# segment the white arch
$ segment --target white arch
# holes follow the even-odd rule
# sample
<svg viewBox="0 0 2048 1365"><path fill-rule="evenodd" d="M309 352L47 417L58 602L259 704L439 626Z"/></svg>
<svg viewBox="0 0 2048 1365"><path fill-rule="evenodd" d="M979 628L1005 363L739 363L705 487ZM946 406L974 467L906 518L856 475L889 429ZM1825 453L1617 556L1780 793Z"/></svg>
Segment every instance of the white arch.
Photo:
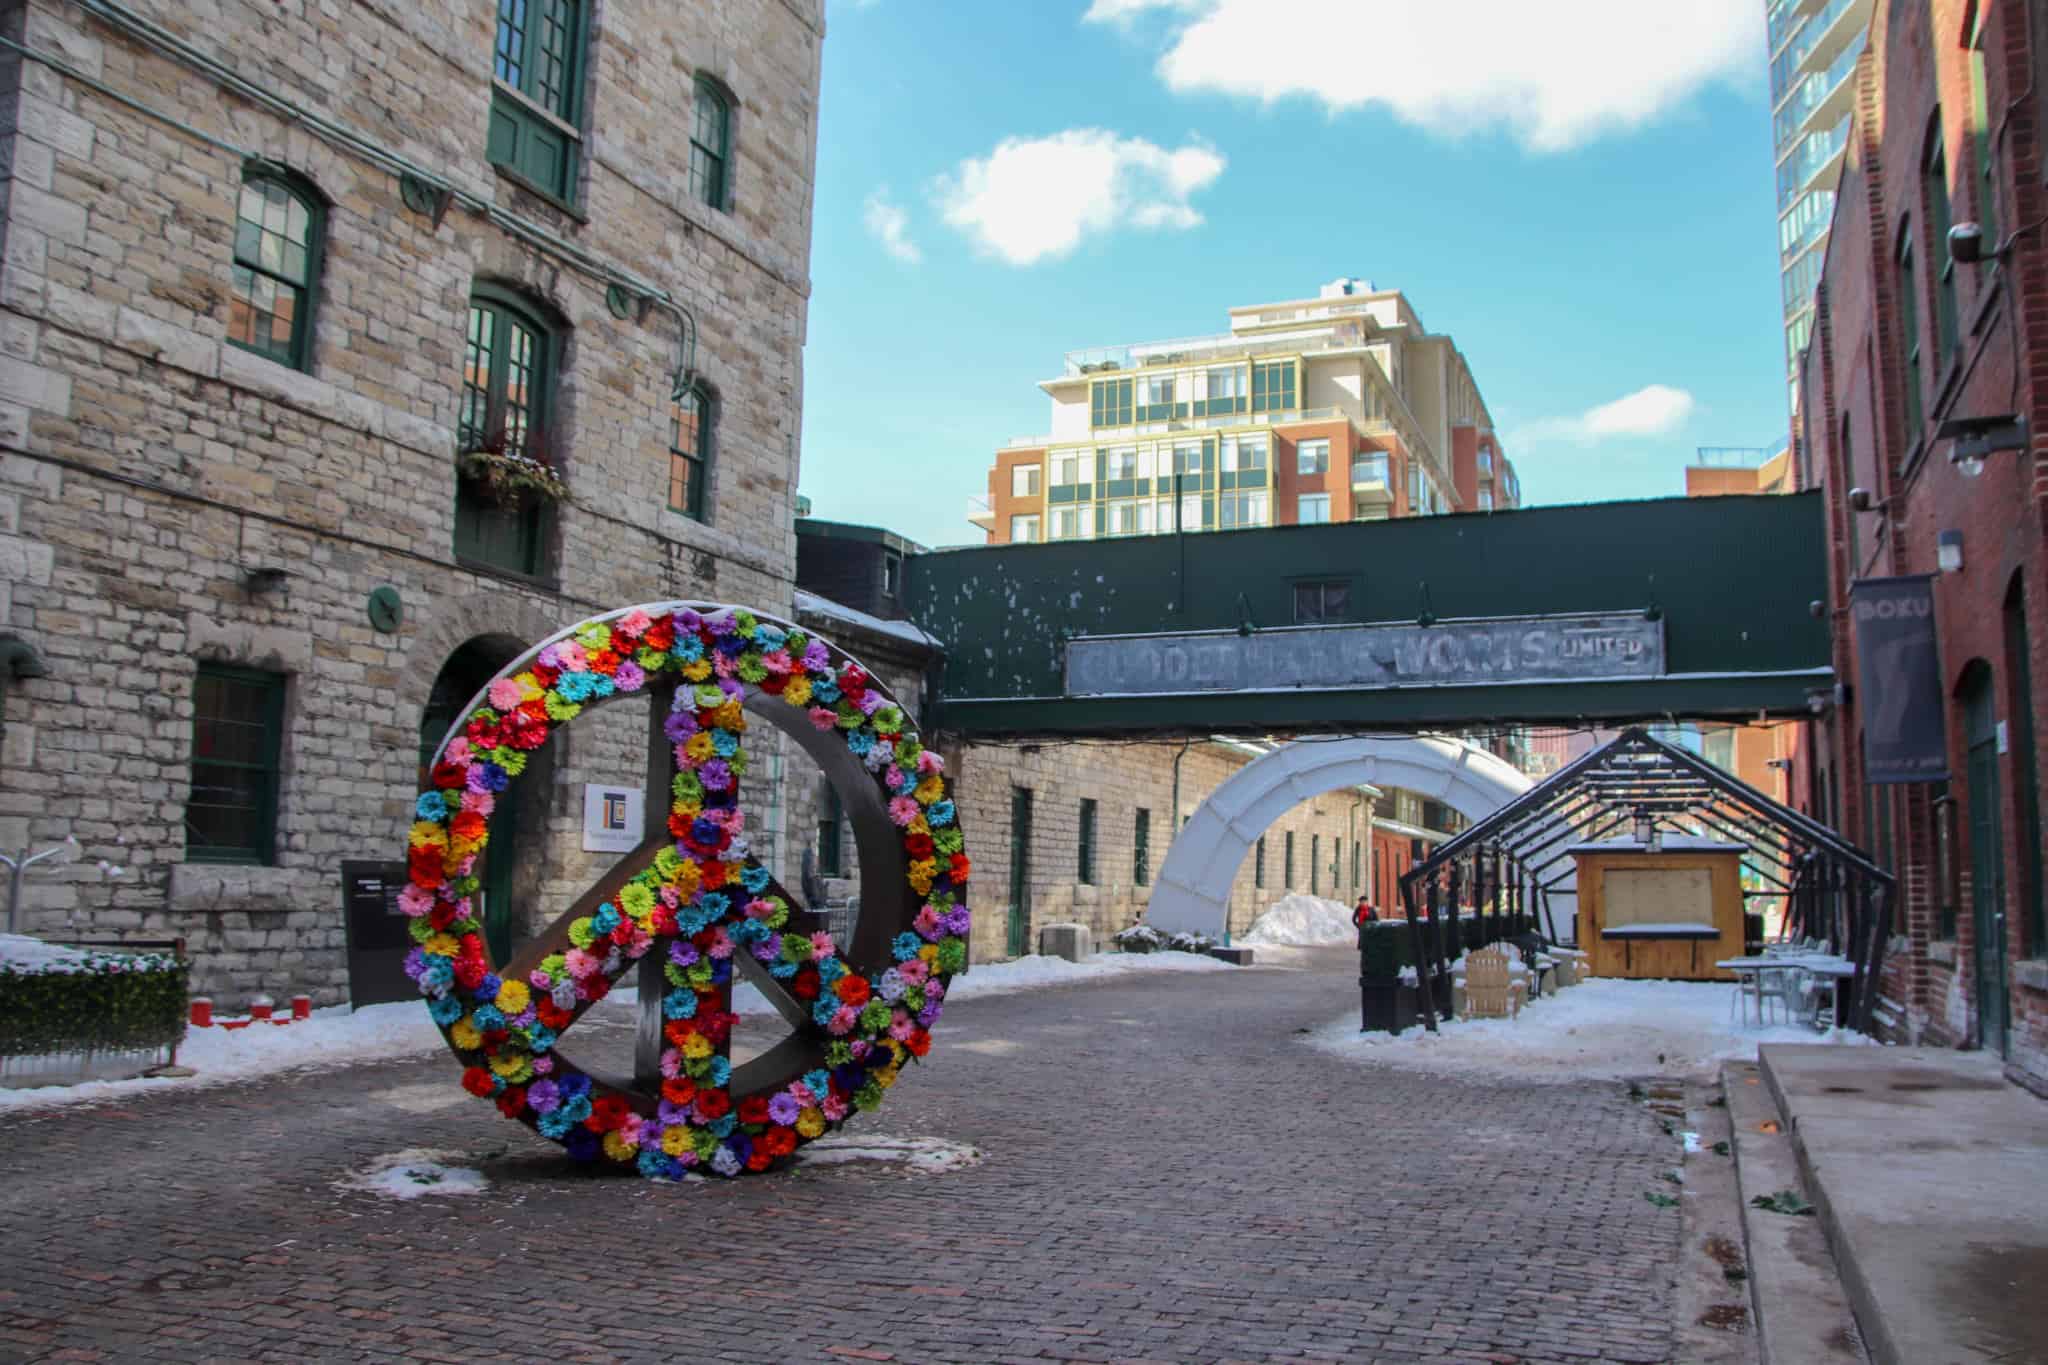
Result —
<svg viewBox="0 0 2048 1365"><path fill-rule="evenodd" d="M1435 736L1392 736L1291 742L1253 761L1222 783L1178 831L1161 866L1145 918L1157 930L1203 932L1221 940L1227 921L1232 883L1252 843L1290 807L1327 792L1361 784L1407 788L1448 805L1476 822L1534 785L1529 777L1490 753Z"/></svg>

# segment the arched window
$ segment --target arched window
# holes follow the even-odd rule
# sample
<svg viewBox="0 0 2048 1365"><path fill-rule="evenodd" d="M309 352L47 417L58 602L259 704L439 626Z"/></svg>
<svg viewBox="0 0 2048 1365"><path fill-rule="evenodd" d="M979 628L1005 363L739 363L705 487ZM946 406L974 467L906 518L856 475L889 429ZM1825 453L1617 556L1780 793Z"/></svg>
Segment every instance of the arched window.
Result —
<svg viewBox="0 0 2048 1365"><path fill-rule="evenodd" d="M1912 225L1909 219L1900 227L1896 250L1896 277L1899 297L1904 365L1904 385L1906 428L1904 445L1909 448L1920 439L1923 420L1923 403L1920 371L1922 350L1918 326L1918 286L1914 261Z"/></svg>
<svg viewBox="0 0 2048 1365"><path fill-rule="evenodd" d="M698 520L707 520L707 490L713 450L716 404L710 392L700 384L690 386L672 408L668 507Z"/></svg>
<svg viewBox="0 0 2048 1365"><path fill-rule="evenodd" d="M237 212L228 339L232 344L300 370L310 369L313 312L317 294L324 228L324 203L309 183L280 169L264 166L246 168Z"/></svg>
<svg viewBox="0 0 2048 1365"><path fill-rule="evenodd" d="M701 77L695 83L690 155L690 193L703 203L722 210L727 207L728 171L732 102L715 83Z"/></svg>
<svg viewBox="0 0 2048 1365"><path fill-rule="evenodd" d="M585 61L586 26L583 0L498 0L493 59L494 84L487 143L488 155L493 164L555 200L573 204L576 194L581 143L581 87Z"/></svg>
<svg viewBox="0 0 2048 1365"><path fill-rule="evenodd" d="M455 532L457 556L510 572L536 577L544 573L544 541L553 499L547 492L549 478L559 487L559 446L550 423L562 333L540 309L510 291L481 286L474 292L468 314L458 432L462 458Z"/></svg>

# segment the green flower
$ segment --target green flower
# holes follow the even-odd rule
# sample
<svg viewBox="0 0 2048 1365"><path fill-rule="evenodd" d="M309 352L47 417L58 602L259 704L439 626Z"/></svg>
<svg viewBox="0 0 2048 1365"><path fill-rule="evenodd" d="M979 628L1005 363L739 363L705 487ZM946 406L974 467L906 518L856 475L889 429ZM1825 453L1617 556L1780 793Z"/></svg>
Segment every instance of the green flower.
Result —
<svg viewBox="0 0 2048 1365"><path fill-rule="evenodd" d="M538 969L552 978L559 980L563 978L566 972L566 960L563 954L556 953L548 955L541 960Z"/></svg>
<svg viewBox="0 0 2048 1365"><path fill-rule="evenodd" d="M888 1003L878 998L871 998L858 1015L858 1023L863 1032L878 1033L886 1030L891 1020L891 1008Z"/></svg>
<svg viewBox="0 0 2048 1365"><path fill-rule="evenodd" d="M864 1112L873 1110L881 1104L883 1099L883 1092L879 1083L871 1080L861 1086L855 1094L854 1103L856 1109Z"/></svg>
<svg viewBox="0 0 2048 1365"><path fill-rule="evenodd" d="M893 704L887 704L877 709L873 717L873 723L876 730L881 733L898 733L904 728L905 720L902 710Z"/></svg>
<svg viewBox="0 0 2048 1365"><path fill-rule="evenodd" d="M577 948L587 950L595 938L593 920L585 915L572 921L568 930L568 938Z"/></svg>
<svg viewBox="0 0 2048 1365"><path fill-rule="evenodd" d="M621 910L630 916L635 917L646 915L653 909L655 897L652 891L644 884L636 880L621 889L618 900Z"/></svg>
<svg viewBox="0 0 2048 1365"><path fill-rule="evenodd" d="M600 622L594 622L575 632L574 639L587 651L609 650L612 640L609 627Z"/></svg>
<svg viewBox="0 0 2048 1365"><path fill-rule="evenodd" d="M436 932L427 918L423 916L411 919L408 923L408 932L415 943L423 943Z"/></svg>
<svg viewBox="0 0 2048 1365"><path fill-rule="evenodd" d="M659 879L663 882L671 881L681 868L682 860L672 846L664 846L656 855L653 865L653 869Z"/></svg>
<svg viewBox="0 0 2048 1365"><path fill-rule="evenodd" d="M671 986L682 987L689 985L687 970L672 961L664 965L664 976Z"/></svg>
<svg viewBox="0 0 2048 1365"><path fill-rule="evenodd" d="M693 694L698 709L712 709L721 706L725 700L724 692L714 684L707 683L695 686Z"/></svg>
<svg viewBox="0 0 2048 1365"><path fill-rule="evenodd" d="M921 755L924 747L915 735L903 735L898 741L895 747L894 756L898 764L913 770L918 759Z"/></svg>
<svg viewBox="0 0 2048 1365"><path fill-rule="evenodd" d="M734 618L738 634L745 638L753 639L758 627L758 619L749 611L741 610L736 612Z"/></svg>
<svg viewBox="0 0 2048 1365"><path fill-rule="evenodd" d="M735 671L739 680L752 684L759 684L767 678L768 672L758 651L750 650L739 657Z"/></svg>
<svg viewBox="0 0 2048 1365"><path fill-rule="evenodd" d="M574 719L583 709L582 704L565 700L556 692L551 690L545 694L544 705L547 714L552 721L563 722Z"/></svg>
<svg viewBox="0 0 2048 1365"><path fill-rule="evenodd" d="M961 852L964 846L964 838L957 826L949 826L933 832L932 836L935 849L948 857Z"/></svg>
<svg viewBox="0 0 2048 1365"><path fill-rule="evenodd" d="M658 651L644 645L635 650L634 661L646 672L653 675L671 666L672 657L667 651Z"/></svg>
<svg viewBox="0 0 2048 1365"><path fill-rule="evenodd" d="M785 934L782 939L780 956L786 961L800 964L810 959L813 953L813 947L808 937L800 934ZM786 920L786 908L781 913Z"/></svg>
<svg viewBox="0 0 2048 1365"><path fill-rule="evenodd" d="M827 1067L844 1066L852 1061L851 1045L842 1039L827 1044L825 1055Z"/></svg>
<svg viewBox="0 0 2048 1365"><path fill-rule="evenodd" d="M938 971L948 976L959 973L965 965L966 953L966 943L960 938L948 938L938 943Z"/></svg>

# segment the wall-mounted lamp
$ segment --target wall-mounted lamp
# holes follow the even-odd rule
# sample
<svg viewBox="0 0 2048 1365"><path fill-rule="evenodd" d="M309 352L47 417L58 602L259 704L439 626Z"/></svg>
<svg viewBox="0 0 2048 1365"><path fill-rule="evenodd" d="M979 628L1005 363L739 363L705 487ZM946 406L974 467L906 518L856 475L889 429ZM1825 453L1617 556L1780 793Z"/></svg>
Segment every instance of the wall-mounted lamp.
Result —
<svg viewBox="0 0 2048 1365"><path fill-rule="evenodd" d="M1435 615L1427 581L1423 580L1419 584L1419 607L1417 619L1417 625L1426 628L1433 626L1437 619Z"/></svg>
<svg viewBox="0 0 2048 1365"><path fill-rule="evenodd" d="M1964 538L1961 530L1944 530L1938 533L1937 544L1937 565L1941 572L1948 573L1958 573L1964 568Z"/></svg>
<svg viewBox="0 0 2048 1365"><path fill-rule="evenodd" d="M1823 619L1826 614L1826 603L1821 599L1814 599L1809 602L1808 607L1809 615L1816 619Z"/></svg>
<svg viewBox="0 0 2048 1365"><path fill-rule="evenodd" d="M1874 499L1868 490L1859 486L1850 488L1848 495L1848 503L1851 509L1859 513L1884 510L1892 499Z"/></svg>
<svg viewBox="0 0 2048 1365"><path fill-rule="evenodd" d="M1806 693L1806 701L1809 712L1815 716L1822 716L1828 711L1833 703L1833 699L1830 693L1824 690L1813 690Z"/></svg>
<svg viewBox="0 0 2048 1365"><path fill-rule="evenodd" d="M1793 760L1789 758L1773 758L1765 760L1765 767L1774 770L1789 773L1793 766Z"/></svg>
<svg viewBox="0 0 2048 1365"><path fill-rule="evenodd" d="M0 681L47 677L49 673L48 667L30 642L13 632L0 633Z"/></svg>
<svg viewBox="0 0 2048 1365"><path fill-rule="evenodd" d="M1258 629L1245 594L1240 592L1237 599L1240 617L1236 629L1239 637L1248 637L1255 633Z"/></svg>
<svg viewBox="0 0 2048 1365"><path fill-rule="evenodd" d="M2017 415L2003 414L1994 416L1954 418L1941 422L1937 428L1936 439L1952 441L1948 459L1967 478L1981 475L1990 454L2027 449L2029 436L2026 418Z"/></svg>

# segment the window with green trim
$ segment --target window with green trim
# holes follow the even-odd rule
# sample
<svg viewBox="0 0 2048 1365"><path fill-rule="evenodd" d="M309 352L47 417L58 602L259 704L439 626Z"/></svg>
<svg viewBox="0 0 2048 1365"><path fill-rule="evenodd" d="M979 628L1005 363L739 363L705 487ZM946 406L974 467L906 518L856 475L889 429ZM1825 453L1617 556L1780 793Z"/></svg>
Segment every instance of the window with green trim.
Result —
<svg viewBox="0 0 2048 1365"><path fill-rule="evenodd" d="M1257 840L1255 848L1254 871L1254 887L1262 890L1266 884L1266 838L1262 834Z"/></svg>
<svg viewBox="0 0 2048 1365"><path fill-rule="evenodd" d="M1134 885L1145 886L1149 884L1149 858L1150 810L1139 807L1135 812L1134 835Z"/></svg>
<svg viewBox="0 0 2048 1365"><path fill-rule="evenodd" d="M1959 341L1954 262L1947 249L1952 212L1939 110L1935 112L1931 151L1926 161L1924 179L1928 210L1940 260L1936 280L1938 366L1945 366L1954 355Z"/></svg>
<svg viewBox="0 0 2048 1365"><path fill-rule="evenodd" d="M1991 125L1989 117L1984 47L1987 4L1979 3L1969 46L1969 67L1972 102L1972 140L1974 145L1977 188L1976 215L1985 240L1995 246L1998 240L1995 194L1995 163Z"/></svg>
<svg viewBox="0 0 2048 1365"><path fill-rule="evenodd" d="M731 101L715 83L701 77L695 83L689 169L691 196L708 205L721 210L727 209L728 167L730 153Z"/></svg>
<svg viewBox="0 0 2048 1365"><path fill-rule="evenodd" d="M1079 816L1077 880L1083 884L1092 884L1095 879L1095 853L1097 818L1097 803L1095 799L1085 798L1080 801Z"/></svg>
<svg viewBox="0 0 2048 1365"><path fill-rule="evenodd" d="M559 477L548 427L560 338L536 312L505 290L478 290L469 309L458 433L461 450L503 463L537 465ZM532 492L507 496L493 490L473 461L465 461L459 478L455 528L456 556L527 577L542 576L549 502Z"/></svg>
<svg viewBox="0 0 2048 1365"><path fill-rule="evenodd" d="M1091 426L1098 427L1127 426L1135 422L1134 385L1130 378L1116 380L1098 381L1091 386Z"/></svg>
<svg viewBox="0 0 2048 1365"><path fill-rule="evenodd" d="M229 343L297 369L311 368L311 325L322 254L325 207L309 183L267 167L247 168L238 202L228 334Z"/></svg>
<svg viewBox="0 0 2048 1365"><path fill-rule="evenodd" d="M1923 422L1923 401L1921 381L1921 343L1918 328L1918 300L1911 220L1901 226L1898 240L1896 261L1905 366L1906 433L1905 444L1909 449L1919 441Z"/></svg>
<svg viewBox="0 0 2048 1365"><path fill-rule="evenodd" d="M694 385L672 406L668 507L695 519L705 520L708 477L713 447L715 404L710 394L700 385Z"/></svg>
<svg viewBox="0 0 2048 1365"><path fill-rule="evenodd" d="M202 663L195 674L193 697L194 712L189 794L184 818L185 856L188 861L267 864L274 863L286 679L285 674Z"/></svg>
<svg viewBox="0 0 2048 1365"><path fill-rule="evenodd" d="M537 190L565 204L575 203L581 147L581 84L585 65L586 21L583 0L498 0L493 69L495 80L487 143L489 160Z"/></svg>
<svg viewBox="0 0 2048 1365"><path fill-rule="evenodd" d="M1296 387L1296 363L1289 361L1256 363L1251 366L1251 411L1255 413L1296 410L1299 406Z"/></svg>
<svg viewBox="0 0 2048 1365"><path fill-rule="evenodd" d="M1283 888L1291 890L1295 886L1294 834L1291 830L1283 834Z"/></svg>

